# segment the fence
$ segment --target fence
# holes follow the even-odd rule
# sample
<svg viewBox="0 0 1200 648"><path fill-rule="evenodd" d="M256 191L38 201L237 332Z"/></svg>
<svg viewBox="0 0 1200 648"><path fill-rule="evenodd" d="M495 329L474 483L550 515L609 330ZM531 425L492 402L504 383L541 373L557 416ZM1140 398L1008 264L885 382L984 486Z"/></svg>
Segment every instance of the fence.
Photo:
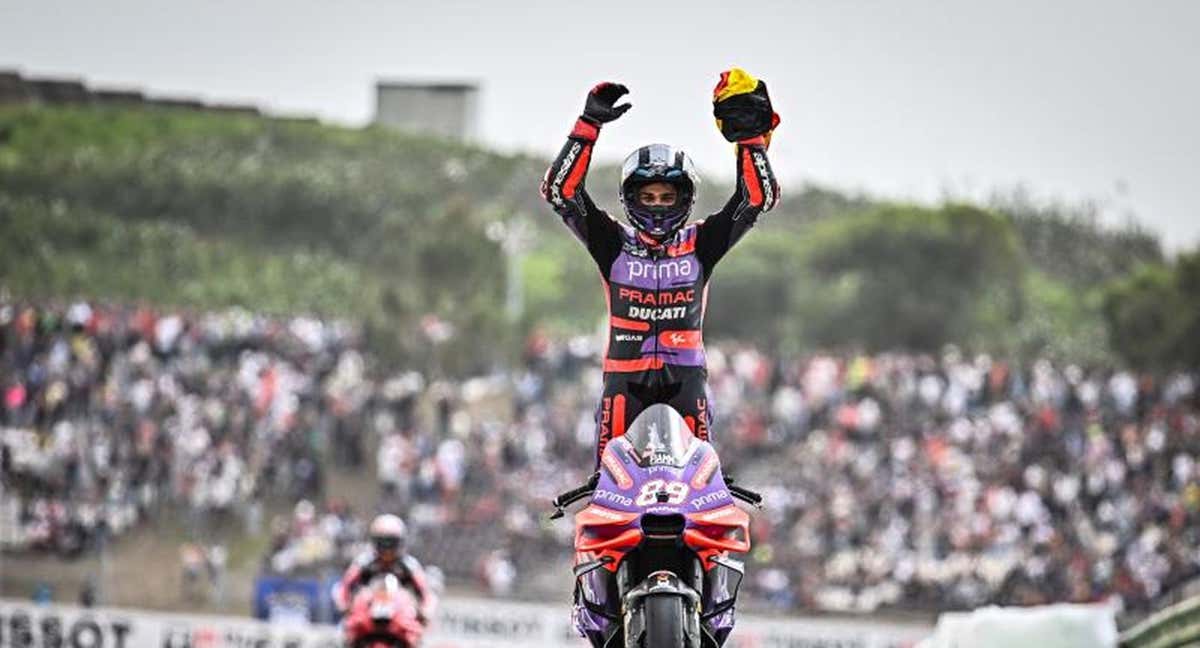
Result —
<svg viewBox="0 0 1200 648"><path fill-rule="evenodd" d="M1121 648L1181 648L1200 645L1200 596L1196 596L1157 612L1145 620L1122 633L1120 641Z"/></svg>

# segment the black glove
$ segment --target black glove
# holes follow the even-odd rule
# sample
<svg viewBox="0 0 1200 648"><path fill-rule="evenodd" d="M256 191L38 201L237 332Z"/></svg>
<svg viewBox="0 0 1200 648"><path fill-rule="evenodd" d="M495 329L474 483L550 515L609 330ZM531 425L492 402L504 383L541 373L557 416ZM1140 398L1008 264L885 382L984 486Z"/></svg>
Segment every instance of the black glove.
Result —
<svg viewBox="0 0 1200 648"><path fill-rule="evenodd" d="M596 126L615 120L623 114L632 106L628 103L614 105L621 97L629 92L628 88L624 85L607 82L601 82L594 87L588 95L582 117L586 121Z"/></svg>
<svg viewBox="0 0 1200 648"><path fill-rule="evenodd" d="M723 136L731 143L763 135L768 135L779 122L779 117L773 111L765 82L759 81L753 91L735 94L714 102L713 112Z"/></svg>

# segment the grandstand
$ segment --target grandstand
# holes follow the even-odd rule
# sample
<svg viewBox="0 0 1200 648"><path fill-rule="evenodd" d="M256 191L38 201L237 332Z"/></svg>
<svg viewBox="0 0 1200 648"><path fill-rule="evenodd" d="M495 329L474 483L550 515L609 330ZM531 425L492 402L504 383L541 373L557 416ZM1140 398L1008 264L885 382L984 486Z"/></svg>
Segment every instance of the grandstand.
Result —
<svg viewBox="0 0 1200 648"><path fill-rule="evenodd" d="M32 583L12 556L53 554L68 559L114 551L140 526L163 529L164 517L188 530L229 528L221 543L270 530L270 544L250 562L271 573L311 573L338 568L357 548L368 507L402 512L417 529L416 553L443 570L452 586L530 598L562 595L558 570L567 564L570 528L545 520L550 495L582 480L591 452L591 398L599 378L596 357L580 357L564 342L532 351L521 370L463 381L428 383L417 374L370 376L351 327L313 319L275 319L244 313L172 313L108 303L0 304L4 366L4 498L7 595ZM728 470L767 493L767 510L756 519L747 606L759 610L855 613L940 611L992 605L1118 601L1127 614L1143 613L1198 574L1197 393L1195 374L1152 375L1036 362L1027 369L985 356L897 354L771 358L749 346L716 347L709 362L718 416L715 430ZM352 507L327 482L362 470L375 470L377 483L351 489L360 506ZM244 605L246 593L228 592L224 610ZM513 416L484 403L511 398Z"/></svg>

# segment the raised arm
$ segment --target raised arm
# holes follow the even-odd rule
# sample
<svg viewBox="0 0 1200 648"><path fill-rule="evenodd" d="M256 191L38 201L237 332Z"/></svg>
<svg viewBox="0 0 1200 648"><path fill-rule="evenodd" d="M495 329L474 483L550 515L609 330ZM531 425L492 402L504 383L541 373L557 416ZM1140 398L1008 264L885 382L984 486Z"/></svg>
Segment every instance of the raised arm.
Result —
<svg viewBox="0 0 1200 648"><path fill-rule="evenodd" d="M706 218L699 226L697 234L697 253L705 269L711 269L738 240L755 224L759 214L770 210L779 202L780 190L767 155L767 146L762 136L737 143L736 150L737 161L734 193L722 209Z"/></svg>
<svg viewBox="0 0 1200 648"><path fill-rule="evenodd" d="M700 224L697 235L697 253L707 272L754 225L759 214L773 209L780 199L780 190L767 155L767 150L773 130L779 123L779 117L772 109L765 83L736 68L722 74L714 93L714 113L718 127L726 139L736 144L735 192L720 211L710 216Z"/></svg>
<svg viewBox="0 0 1200 648"><path fill-rule="evenodd" d="M541 193L570 229L587 247L598 263L620 245L618 226L606 213L598 208L588 195L585 188L585 179L590 163L592 151L602 124L615 120L631 107L629 103L614 105L628 90L623 85L604 82L597 85L590 92L582 115L578 118L563 147L548 169L541 185Z"/></svg>

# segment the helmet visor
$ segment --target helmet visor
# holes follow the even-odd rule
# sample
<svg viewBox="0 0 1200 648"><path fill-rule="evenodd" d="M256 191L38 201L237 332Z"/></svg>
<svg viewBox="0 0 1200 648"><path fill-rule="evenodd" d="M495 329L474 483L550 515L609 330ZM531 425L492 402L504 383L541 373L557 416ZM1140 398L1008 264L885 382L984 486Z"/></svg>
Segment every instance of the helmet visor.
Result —
<svg viewBox="0 0 1200 648"><path fill-rule="evenodd" d="M381 553L386 551L397 552L402 548L403 542L400 538L392 537L376 537L371 540L373 540L373 544L376 550Z"/></svg>

